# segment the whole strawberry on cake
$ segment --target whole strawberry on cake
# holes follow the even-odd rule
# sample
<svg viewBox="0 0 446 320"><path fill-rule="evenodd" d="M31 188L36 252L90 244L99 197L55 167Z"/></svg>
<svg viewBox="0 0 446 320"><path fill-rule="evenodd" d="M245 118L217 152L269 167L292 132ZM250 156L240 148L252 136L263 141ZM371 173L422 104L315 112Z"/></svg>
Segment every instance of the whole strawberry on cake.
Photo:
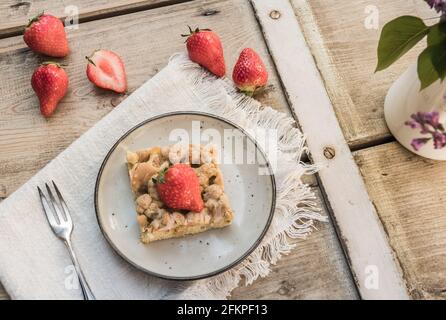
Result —
<svg viewBox="0 0 446 320"><path fill-rule="evenodd" d="M199 233L211 229L224 227L230 225L233 219L233 213L227 196L224 191L224 186L222 174L218 166L215 149L195 145L183 146L175 145L168 147L155 147L135 152L127 152L127 161L131 186L135 198L137 217L141 233L141 241L145 243Z"/></svg>

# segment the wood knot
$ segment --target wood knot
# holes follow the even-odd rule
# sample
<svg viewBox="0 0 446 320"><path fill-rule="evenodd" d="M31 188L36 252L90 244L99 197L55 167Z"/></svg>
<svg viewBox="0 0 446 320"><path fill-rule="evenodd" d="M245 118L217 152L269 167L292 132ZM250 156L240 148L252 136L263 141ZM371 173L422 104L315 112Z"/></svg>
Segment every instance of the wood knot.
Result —
<svg viewBox="0 0 446 320"><path fill-rule="evenodd" d="M212 10L207 10L202 13L202 16L210 16L215 15L221 12L218 10L210 9Z"/></svg>
<svg viewBox="0 0 446 320"><path fill-rule="evenodd" d="M329 159L329 160L334 158L336 154L335 151L335 149L331 147L325 147L323 151L323 153L325 157L325 158Z"/></svg>
<svg viewBox="0 0 446 320"><path fill-rule="evenodd" d="M26 1L22 2L19 2L15 4L10 5L10 8L14 9L18 9L22 7L24 7L27 12L29 11L29 7L31 6L31 3Z"/></svg>
<svg viewBox="0 0 446 320"><path fill-rule="evenodd" d="M284 296L288 296L294 292L295 290L295 286L287 281L283 281L282 280L281 285L277 292L281 295Z"/></svg>

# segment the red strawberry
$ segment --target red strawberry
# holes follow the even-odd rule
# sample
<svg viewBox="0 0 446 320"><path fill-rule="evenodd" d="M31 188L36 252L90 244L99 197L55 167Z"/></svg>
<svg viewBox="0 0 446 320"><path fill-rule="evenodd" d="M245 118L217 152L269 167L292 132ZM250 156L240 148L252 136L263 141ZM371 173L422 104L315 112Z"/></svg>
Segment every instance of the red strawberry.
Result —
<svg viewBox="0 0 446 320"><path fill-rule="evenodd" d="M204 67L214 74L219 77L223 77L226 72L222 45L220 39L216 33L208 29L203 29L201 30L198 28L194 31L189 27L190 34L181 36L188 37L186 41L187 43L187 48L190 59Z"/></svg>
<svg viewBox="0 0 446 320"><path fill-rule="evenodd" d="M30 20L24 32L24 36L23 37L25 42L32 51L54 57L65 57L69 52L68 42L66 36L63 23L58 18L51 15L42 13Z"/></svg>
<svg viewBox="0 0 446 320"><path fill-rule="evenodd" d="M253 49L249 48L245 48L241 53L233 71L233 80L236 85L241 91L245 92L251 96L255 90L260 87L265 86L268 80L268 74L265 65L257 53Z"/></svg>
<svg viewBox="0 0 446 320"><path fill-rule="evenodd" d="M89 80L97 86L102 88L111 90L120 93L127 91L127 83L124 65L122 60L118 55L111 51L107 50L96 50L90 57L86 57L89 63L88 63L86 72Z"/></svg>
<svg viewBox="0 0 446 320"><path fill-rule="evenodd" d="M176 210L187 210L195 212L202 212L204 205L201 195L199 181L195 172L189 165L178 163L167 169L167 171L160 174L156 185L159 196L166 206Z"/></svg>
<svg viewBox="0 0 446 320"><path fill-rule="evenodd" d="M68 77L64 69L60 67L57 63L49 62L45 62L35 70L32 76L31 83L33 89L36 93L39 99L41 112L46 118L53 114L57 107L58 102L64 97L67 91L69 80L68 82Z"/></svg>

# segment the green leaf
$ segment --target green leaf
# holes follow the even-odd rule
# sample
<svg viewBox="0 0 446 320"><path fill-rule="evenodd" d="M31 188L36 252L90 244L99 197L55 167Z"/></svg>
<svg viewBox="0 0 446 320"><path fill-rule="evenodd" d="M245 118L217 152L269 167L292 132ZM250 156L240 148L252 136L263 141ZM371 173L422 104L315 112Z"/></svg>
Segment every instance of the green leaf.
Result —
<svg viewBox="0 0 446 320"><path fill-rule="evenodd" d="M429 28L420 18L412 16L402 16L386 24L382 31L378 47L378 64L375 72L383 70L387 68L412 48L428 34Z"/></svg>
<svg viewBox="0 0 446 320"><path fill-rule="evenodd" d="M446 41L443 42L433 46L431 46L431 56L432 62L438 74L442 81L445 79L446 75Z"/></svg>
<svg viewBox="0 0 446 320"><path fill-rule="evenodd" d="M421 90L425 89L439 79L439 75L434 66L432 62L432 51L433 51L432 47L427 47L420 55L418 58L418 67L417 65L418 72L418 76L420 80L421 84Z"/></svg>
<svg viewBox="0 0 446 320"><path fill-rule="evenodd" d="M432 46L440 43L444 41L446 41L446 24L445 22L441 22L434 25L430 27L430 28L427 39L428 46Z"/></svg>

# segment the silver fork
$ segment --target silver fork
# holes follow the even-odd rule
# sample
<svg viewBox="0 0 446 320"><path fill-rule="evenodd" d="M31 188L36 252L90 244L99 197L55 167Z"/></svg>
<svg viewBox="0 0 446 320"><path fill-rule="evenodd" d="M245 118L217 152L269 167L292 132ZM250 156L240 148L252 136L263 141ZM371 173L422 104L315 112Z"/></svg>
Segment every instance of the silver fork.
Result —
<svg viewBox="0 0 446 320"><path fill-rule="evenodd" d="M79 281L82 291L85 300L96 300L82 272L72 246L71 241L71 234L73 230L73 223L67 206L56 184L52 181L53 186L55 190L55 196L46 182L45 184L50 200L45 195L39 187L37 187L40 197L42 205L48 221L55 235L63 240L68 250L78 276Z"/></svg>

